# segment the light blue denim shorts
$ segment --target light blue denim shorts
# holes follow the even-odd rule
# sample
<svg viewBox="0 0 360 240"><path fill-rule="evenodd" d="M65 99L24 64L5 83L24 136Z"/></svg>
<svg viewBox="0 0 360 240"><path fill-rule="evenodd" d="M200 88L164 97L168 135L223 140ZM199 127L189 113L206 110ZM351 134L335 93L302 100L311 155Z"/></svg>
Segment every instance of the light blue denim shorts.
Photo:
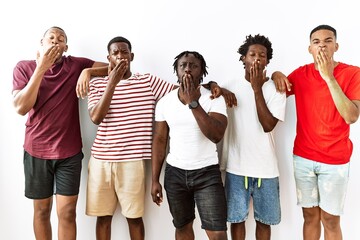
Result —
<svg viewBox="0 0 360 240"><path fill-rule="evenodd" d="M237 175L226 172L225 187L228 209L228 222L233 223L237 223L244 222L248 217L249 211L250 199L252 196L253 202L254 216L255 220L268 225L275 225L280 223L281 219L281 213L279 191L279 178L265 178L260 180L257 178L247 177L247 189L245 185L246 177Z"/></svg>
<svg viewBox="0 0 360 240"><path fill-rule="evenodd" d="M338 216L344 213L343 212L348 183L350 163L338 165L327 164L314 161L294 155L293 160L294 173L296 186L297 198L297 204L304 208L309 208L319 206L324 211L330 214Z"/></svg>

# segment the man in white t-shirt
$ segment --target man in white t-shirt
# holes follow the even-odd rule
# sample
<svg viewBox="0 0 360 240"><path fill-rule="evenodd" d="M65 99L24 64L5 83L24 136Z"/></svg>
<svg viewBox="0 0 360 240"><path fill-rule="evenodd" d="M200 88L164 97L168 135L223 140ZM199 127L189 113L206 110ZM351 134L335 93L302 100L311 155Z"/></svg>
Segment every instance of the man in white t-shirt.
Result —
<svg viewBox="0 0 360 240"><path fill-rule="evenodd" d="M253 36L249 35L238 50L245 69L245 78L231 82L226 88L235 93L237 100L237 106L228 110L229 123L224 139L222 158L222 162L226 164L226 170L225 185L228 209L228 220L231 224L232 239L245 239L245 222L248 217L250 198L253 198L254 217L256 221L256 239L270 239L271 233L271 225L279 224L281 217L279 191L279 173L274 141L273 130L279 120L283 122L285 115L286 95L277 92L273 81L267 81L265 69L273 55L272 45L267 37L260 35Z"/></svg>
<svg viewBox="0 0 360 240"><path fill-rule="evenodd" d="M195 217L195 204L198 210L201 220L201 225L210 239L227 239L226 208L226 202L217 153L216 145L223 137L227 124L226 104L223 96L212 100L210 91L200 86L203 76L207 76L206 63L202 55L197 52L184 51L176 57L173 65L180 84L179 89L174 90L158 101L155 112L155 128L153 136L152 153L152 188L151 193L154 202L159 205L162 201L162 187L159 180L161 170L165 157L167 162L164 179L164 185L175 228L176 239L194 239L193 224ZM169 137L170 150L166 157L166 149Z"/></svg>

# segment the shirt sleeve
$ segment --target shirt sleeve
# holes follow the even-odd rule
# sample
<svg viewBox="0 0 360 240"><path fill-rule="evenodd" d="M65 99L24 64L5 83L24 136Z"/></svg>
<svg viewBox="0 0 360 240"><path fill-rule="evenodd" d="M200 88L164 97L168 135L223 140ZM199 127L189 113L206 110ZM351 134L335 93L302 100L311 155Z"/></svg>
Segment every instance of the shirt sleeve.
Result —
<svg viewBox="0 0 360 240"><path fill-rule="evenodd" d="M96 105L96 104L100 99L103 93L100 89L99 87L100 83L103 79L101 78L92 78L89 83L89 86L90 90L88 96L88 109L90 109Z"/></svg>
<svg viewBox="0 0 360 240"><path fill-rule="evenodd" d="M162 79L156 76L149 74L150 82L150 87L155 97L156 101L157 101L160 99L172 90L174 86L175 85Z"/></svg>

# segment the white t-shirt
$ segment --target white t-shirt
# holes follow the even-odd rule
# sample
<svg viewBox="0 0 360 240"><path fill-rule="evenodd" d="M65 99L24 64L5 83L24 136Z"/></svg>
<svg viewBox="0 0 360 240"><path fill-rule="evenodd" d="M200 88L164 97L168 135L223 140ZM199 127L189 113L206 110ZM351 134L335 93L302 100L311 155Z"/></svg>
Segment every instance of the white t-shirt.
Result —
<svg viewBox="0 0 360 240"><path fill-rule="evenodd" d="M273 131L269 133L265 133L258 118L254 94L253 90L250 83L244 79L240 80L238 79L229 83L228 89L236 94L238 106L233 108L228 108L228 126L224 138L222 157L222 164L226 163L226 171L237 175L261 178L271 178L279 176ZM285 93L281 94L276 91L273 81L269 80L262 87L265 100L268 107L273 116L279 120L284 122L286 103L286 97Z"/></svg>
<svg viewBox="0 0 360 240"><path fill-rule="evenodd" d="M210 141L201 131L196 121L191 109L180 101L178 97L178 88L160 99L156 106L155 115L155 121L166 121L169 127L170 147L166 161L171 165L175 167L187 170L192 170L201 168L219 163L217 152L216 144ZM201 106L207 113L214 112L227 116L225 100L222 96L212 100L210 98L211 92L201 86L201 95L199 102Z"/></svg>

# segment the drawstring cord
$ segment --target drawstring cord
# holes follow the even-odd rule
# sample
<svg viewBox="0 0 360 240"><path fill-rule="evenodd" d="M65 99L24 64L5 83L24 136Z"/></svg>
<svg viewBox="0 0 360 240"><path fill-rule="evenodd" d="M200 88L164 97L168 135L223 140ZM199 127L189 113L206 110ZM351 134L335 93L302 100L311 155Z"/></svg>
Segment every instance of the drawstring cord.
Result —
<svg viewBox="0 0 360 240"><path fill-rule="evenodd" d="M245 176L245 189L248 189L248 178L249 177ZM260 188L262 183L262 179L260 178L258 178L258 185L257 183L258 187L259 188Z"/></svg>

